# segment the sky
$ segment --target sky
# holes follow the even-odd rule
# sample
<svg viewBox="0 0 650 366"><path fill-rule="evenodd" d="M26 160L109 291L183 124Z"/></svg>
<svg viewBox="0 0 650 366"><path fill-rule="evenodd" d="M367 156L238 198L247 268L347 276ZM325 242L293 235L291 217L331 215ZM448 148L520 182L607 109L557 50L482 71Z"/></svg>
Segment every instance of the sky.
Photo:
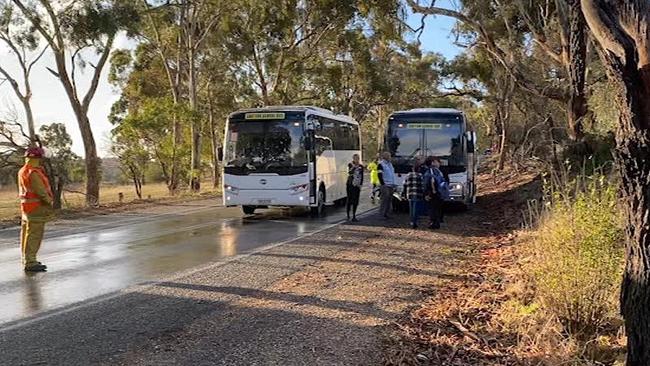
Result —
<svg viewBox="0 0 650 366"><path fill-rule="evenodd" d="M31 80L33 92L32 102L37 128L41 125L57 122L65 123L68 132L73 140L73 151L83 157L83 144L75 118L64 90L59 81L47 71L46 66L55 69L54 59L48 51L35 67L32 73ZM110 146L110 131L112 127L107 118L112 105L119 97L119 91L110 85L107 80L109 65L105 66L98 88L90 107L89 117L98 147L98 152L101 157L107 157ZM453 43L454 38L451 32L455 22L451 19L446 17L434 17L428 16L425 22L425 29L420 39L424 50L439 53L448 58L452 58L462 51ZM23 110L21 105L15 97L13 91L8 83L3 83L0 87L0 117L5 117L10 115L23 116ZM0 47L0 64L12 72L12 75L17 75L18 65L15 59L5 47ZM93 69L89 68L77 78L80 90L84 93L87 89ZM122 35L116 39L114 48L131 48L134 43ZM414 28L419 27L421 16L410 14L407 22ZM438 0L435 5L442 7L453 8L451 0ZM94 54L84 54L85 58L89 60L97 59Z"/></svg>

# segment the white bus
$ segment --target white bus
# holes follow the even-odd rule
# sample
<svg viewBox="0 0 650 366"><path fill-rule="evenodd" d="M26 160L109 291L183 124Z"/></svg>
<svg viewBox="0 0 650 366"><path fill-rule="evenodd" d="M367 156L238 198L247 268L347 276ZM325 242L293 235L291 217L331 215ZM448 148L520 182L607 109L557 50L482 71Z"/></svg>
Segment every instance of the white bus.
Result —
<svg viewBox="0 0 650 366"><path fill-rule="evenodd" d="M455 109L437 108L422 108L395 112L390 115L385 136L385 147L393 157L393 162L398 178L398 191L402 188L404 176L411 170L416 158L422 159L428 156L435 156L441 159L441 170L448 179L451 193L450 201L466 206L475 202L476 194L477 155L475 151L477 140L476 132L470 131L465 115L460 111Z"/></svg>
<svg viewBox="0 0 650 366"><path fill-rule="evenodd" d="M325 206L346 198L347 165L352 159L353 154L361 154L359 124L349 117L335 114L328 110L310 106L278 106L243 110L230 114L226 126L224 142L223 187L223 201L225 206L241 206L245 214L250 215L258 208L279 207L308 207L314 216L322 216Z"/></svg>

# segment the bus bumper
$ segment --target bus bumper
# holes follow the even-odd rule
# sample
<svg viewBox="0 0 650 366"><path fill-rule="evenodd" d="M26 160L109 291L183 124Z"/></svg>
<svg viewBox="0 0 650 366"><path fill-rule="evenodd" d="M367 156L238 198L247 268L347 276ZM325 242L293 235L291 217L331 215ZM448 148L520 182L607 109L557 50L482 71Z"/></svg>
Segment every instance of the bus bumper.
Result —
<svg viewBox="0 0 650 366"><path fill-rule="evenodd" d="M236 193L226 192L223 197L224 205L227 206L270 206L293 207L309 207L309 192L305 192L297 194L291 194L286 190L240 190Z"/></svg>

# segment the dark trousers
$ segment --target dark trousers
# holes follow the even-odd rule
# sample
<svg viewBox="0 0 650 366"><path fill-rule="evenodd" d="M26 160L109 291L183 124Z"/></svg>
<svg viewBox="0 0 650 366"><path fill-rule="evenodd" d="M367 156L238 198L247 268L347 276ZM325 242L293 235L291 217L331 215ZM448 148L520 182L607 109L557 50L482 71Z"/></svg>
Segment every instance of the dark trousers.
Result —
<svg viewBox="0 0 650 366"><path fill-rule="evenodd" d="M347 216L350 217L350 212L352 208L352 213L353 217L356 217L356 212L359 204L360 194L360 187L356 187L348 184L346 188L347 194L346 206Z"/></svg>
<svg viewBox="0 0 650 366"><path fill-rule="evenodd" d="M393 186L386 185L382 185L380 189L380 196L381 200L380 205L380 214L385 217L387 217L391 211L392 207L392 202L394 189Z"/></svg>
<svg viewBox="0 0 650 366"><path fill-rule="evenodd" d="M417 211L419 200L409 200L409 204L410 220L412 226L417 226L418 218L418 213Z"/></svg>
<svg viewBox="0 0 650 366"><path fill-rule="evenodd" d="M434 194L432 198L428 201L428 209L429 217L430 221L429 226L433 228L439 228L440 226L442 215L442 201L439 195Z"/></svg>
<svg viewBox="0 0 650 366"><path fill-rule="evenodd" d="M371 198L374 200L376 196L378 196L380 195L379 192L380 189L378 185L376 184L372 184Z"/></svg>

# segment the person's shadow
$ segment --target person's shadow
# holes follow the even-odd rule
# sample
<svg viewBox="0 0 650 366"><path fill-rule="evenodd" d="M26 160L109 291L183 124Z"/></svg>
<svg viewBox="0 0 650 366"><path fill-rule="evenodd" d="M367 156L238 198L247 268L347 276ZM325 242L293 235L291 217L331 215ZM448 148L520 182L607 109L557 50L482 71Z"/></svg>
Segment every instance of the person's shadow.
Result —
<svg viewBox="0 0 650 366"><path fill-rule="evenodd" d="M26 272L25 281L25 287L26 291L24 293L25 298L24 305L25 307L30 313L40 311L42 308L42 299L41 286L40 281L39 274L34 272Z"/></svg>

